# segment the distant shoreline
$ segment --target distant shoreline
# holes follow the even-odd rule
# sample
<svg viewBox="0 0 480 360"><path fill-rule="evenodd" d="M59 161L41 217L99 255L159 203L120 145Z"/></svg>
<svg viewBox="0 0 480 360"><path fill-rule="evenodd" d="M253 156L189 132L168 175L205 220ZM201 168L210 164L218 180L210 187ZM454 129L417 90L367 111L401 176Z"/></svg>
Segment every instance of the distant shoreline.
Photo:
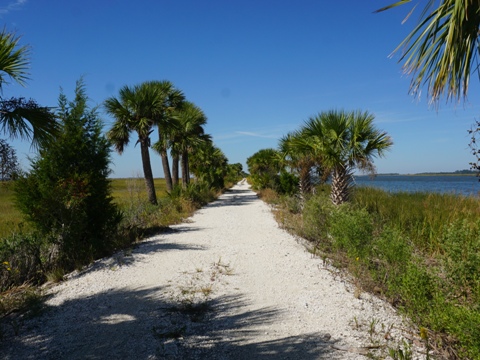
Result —
<svg viewBox="0 0 480 360"><path fill-rule="evenodd" d="M476 176L479 174L475 172L468 173L458 172L440 172L436 173L432 172L433 173L410 173L406 174L394 173L379 173L374 175L377 176ZM372 175L356 175L354 176L361 177L368 177Z"/></svg>

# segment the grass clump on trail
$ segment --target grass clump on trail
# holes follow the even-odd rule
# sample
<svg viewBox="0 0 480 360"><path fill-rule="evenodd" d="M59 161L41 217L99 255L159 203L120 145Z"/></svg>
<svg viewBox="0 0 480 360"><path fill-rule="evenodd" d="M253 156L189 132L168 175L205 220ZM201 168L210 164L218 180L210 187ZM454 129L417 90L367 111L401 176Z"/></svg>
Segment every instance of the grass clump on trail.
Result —
<svg viewBox="0 0 480 360"><path fill-rule="evenodd" d="M341 268L346 269L363 291L375 293L388 300L410 318L418 326L419 336L430 350L448 358L471 359L480 358L480 257L480 199L449 194L421 193L390 193L371 188L356 188L350 202L337 206L332 205L325 185L321 185L315 194L307 198L302 211L296 197L275 196L268 190L263 198L275 204L277 219L285 229L309 240L312 244L311 251Z"/></svg>

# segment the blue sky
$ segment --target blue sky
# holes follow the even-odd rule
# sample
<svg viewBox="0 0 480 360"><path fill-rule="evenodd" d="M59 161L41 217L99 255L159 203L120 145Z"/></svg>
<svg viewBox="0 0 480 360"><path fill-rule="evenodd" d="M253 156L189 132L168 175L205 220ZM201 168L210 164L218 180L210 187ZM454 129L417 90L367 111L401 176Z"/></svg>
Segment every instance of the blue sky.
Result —
<svg viewBox="0 0 480 360"><path fill-rule="evenodd" d="M3 86L3 97L20 96L34 99L43 106L56 106L61 87L70 99L77 79L83 76L92 105L101 105L106 98L117 95L121 86L138 84L147 80L169 80L206 113L208 120L206 130L232 163L241 162L246 169L245 160L259 149L277 146L279 137L299 128L308 117L329 109L366 110L375 114L377 128L385 130L393 138L394 146L385 158L374 161L379 173L413 173L427 171L451 171L468 168L473 158L468 149L469 138L467 131L478 116L478 106L472 101L479 90L474 74L470 91L470 101L456 105L442 101L438 109L429 105L426 96L417 99L408 94L410 78L402 73L398 55L388 57L417 21L415 15L402 26L402 21L410 9L409 5L378 14L372 12L394 0L350 1L302 0L156 0L142 1L120 0L0 0L0 19L6 29L22 36L21 43L31 46L30 80L25 88L12 84ZM114 177L142 176L140 152L133 141L122 156L112 154ZM28 166L29 142L12 141L24 168ZM152 154L154 177L162 177L160 158ZM113 120L100 108L101 116L107 129Z"/></svg>

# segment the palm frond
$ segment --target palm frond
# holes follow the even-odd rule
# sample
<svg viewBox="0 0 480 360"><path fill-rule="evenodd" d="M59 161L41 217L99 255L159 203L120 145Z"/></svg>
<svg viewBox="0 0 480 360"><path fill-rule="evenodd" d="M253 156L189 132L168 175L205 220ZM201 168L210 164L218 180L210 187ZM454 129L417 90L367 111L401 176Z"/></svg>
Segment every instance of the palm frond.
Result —
<svg viewBox="0 0 480 360"><path fill-rule="evenodd" d="M25 85L25 83L28 79L28 72L27 72L29 64L29 48L26 46L18 46L18 44L20 37L15 36L15 34L7 32L4 28L0 34L0 89L2 88L2 84L6 83L5 75L21 85Z"/></svg>
<svg viewBox="0 0 480 360"><path fill-rule="evenodd" d="M26 139L32 142L32 146L36 148L53 139L58 133L59 126L50 108L39 106L35 101L22 98L12 98L8 100L4 100L0 98L0 132L7 134L12 138L17 138Z"/></svg>
<svg viewBox="0 0 480 360"><path fill-rule="evenodd" d="M459 100L467 97L471 73L475 71L479 73L478 60L479 49L480 4L479 0L441 0L436 8L434 0L429 0L422 11L419 23L393 52L403 51L399 62L404 62L403 67L405 73L413 76L410 87L410 93L419 96L423 87L427 87L430 100L436 103L444 94L447 100ZM409 2L410 1L399 1L377 11L384 11Z"/></svg>

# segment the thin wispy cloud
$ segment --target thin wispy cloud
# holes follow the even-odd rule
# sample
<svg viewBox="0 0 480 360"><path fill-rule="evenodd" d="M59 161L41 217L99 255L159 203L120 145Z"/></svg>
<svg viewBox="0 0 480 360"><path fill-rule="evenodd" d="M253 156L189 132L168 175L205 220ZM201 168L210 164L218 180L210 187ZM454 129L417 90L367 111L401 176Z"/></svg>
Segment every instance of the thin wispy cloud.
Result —
<svg viewBox="0 0 480 360"><path fill-rule="evenodd" d="M279 139L285 135L289 132L298 128L299 124L278 124L271 127L266 127L251 129L247 131L241 130L232 130L231 132L223 133L214 136L215 140L227 140L238 139L248 137L270 139Z"/></svg>
<svg viewBox="0 0 480 360"><path fill-rule="evenodd" d="M254 137L267 138L278 138L278 135L272 135L274 134L267 135L259 133L254 132L238 131L237 130L236 134L248 136Z"/></svg>
<svg viewBox="0 0 480 360"><path fill-rule="evenodd" d="M422 121L432 119L432 115L431 114L427 114L423 116L412 116L411 114L391 113L376 113L375 116L375 122L380 124L383 123L398 123L418 121Z"/></svg>
<svg viewBox="0 0 480 360"><path fill-rule="evenodd" d="M3 6L0 7L0 15L3 15L7 14L12 11L20 9L27 1L28 0L13 0L15 1L10 1L7 5Z"/></svg>

